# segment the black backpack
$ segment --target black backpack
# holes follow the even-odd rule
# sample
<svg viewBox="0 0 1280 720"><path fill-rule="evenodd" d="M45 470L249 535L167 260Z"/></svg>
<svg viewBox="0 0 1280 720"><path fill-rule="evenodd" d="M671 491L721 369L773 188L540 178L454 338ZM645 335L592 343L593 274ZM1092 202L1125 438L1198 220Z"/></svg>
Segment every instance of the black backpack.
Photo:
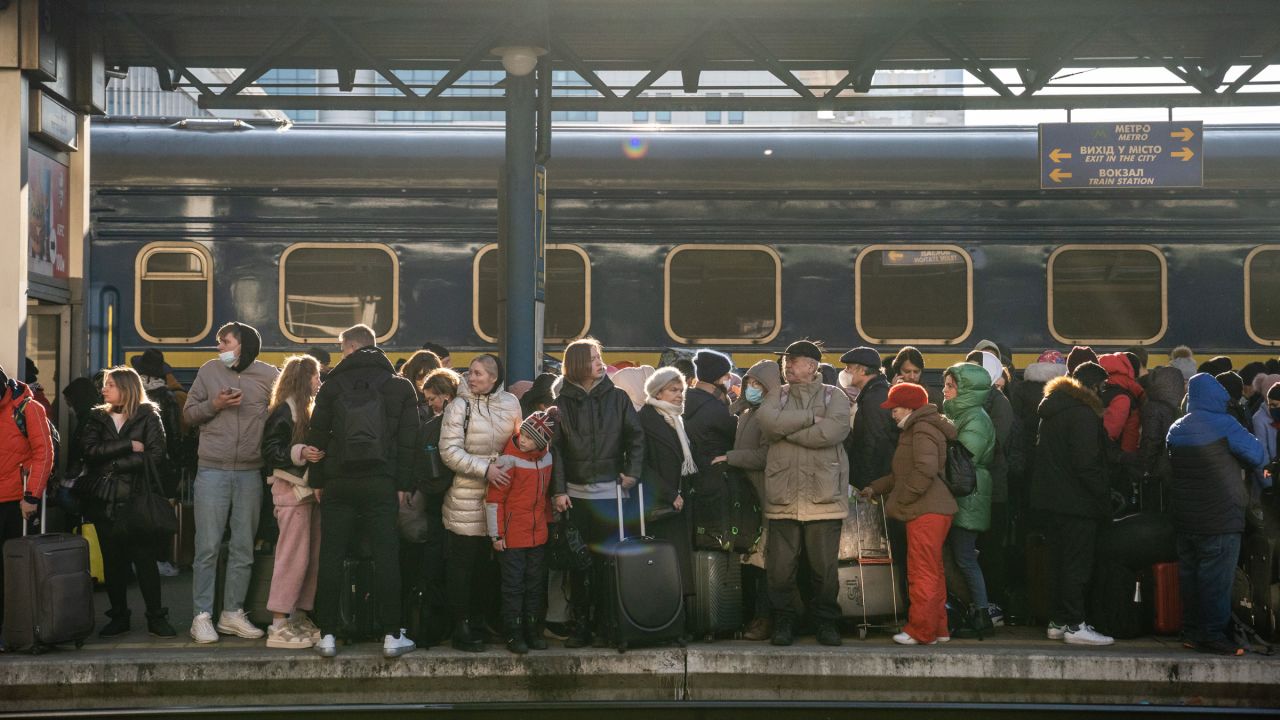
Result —
<svg viewBox="0 0 1280 720"><path fill-rule="evenodd" d="M958 498L968 496L976 490L977 480L977 472L972 455L964 445L958 441L948 441L946 447L946 459L944 477L944 482L954 497Z"/></svg>
<svg viewBox="0 0 1280 720"><path fill-rule="evenodd" d="M365 474L371 469L376 469L386 465L387 425L385 405L381 388L393 375L386 375L380 378L360 377L354 379L342 378L336 380L341 390L340 396L335 405L335 419L332 431L334 442L338 450L335 454L340 460L343 471Z"/></svg>
<svg viewBox="0 0 1280 720"><path fill-rule="evenodd" d="M49 433L53 458L50 469L50 477L45 479L52 485L58 481L61 458L61 438L57 428L52 421L46 414L47 429ZM30 396L17 403L13 410L13 419L22 436L29 439L29 433L26 422L25 411L29 404L34 401ZM52 491L51 486L47 491Z"/></svg>

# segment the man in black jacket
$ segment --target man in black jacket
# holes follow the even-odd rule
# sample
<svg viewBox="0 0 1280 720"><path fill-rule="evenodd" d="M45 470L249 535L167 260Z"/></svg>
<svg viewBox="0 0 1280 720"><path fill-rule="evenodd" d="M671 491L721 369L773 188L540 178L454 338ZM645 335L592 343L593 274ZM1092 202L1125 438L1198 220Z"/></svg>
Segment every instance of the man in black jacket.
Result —
<svg viewBox="0 0 1280 720"><path fill-rule="evenodd" d="M684 412L682 416L693 456L700 473L706 473L714 463L725 462L727 452L733 448L737 423L725 400L729 375L732 369L730 359L722 353L705 349L697 352L694 361L697 383L686 392Z"/></svg>
<svg viewBox="0 0 1280 720"><path fill-rule="evenodd" d="M870 347L857 347L843 354L841 361L845 366L843 379L851 387L858 388L853 428L845 444L850 464L850 484L860 490L878 479L891 473L892 458L897 445L899 430L889 411L880 407L887 399L890 384L883 374L879 353Z"/></svg>
<svg viewBox="0 0 1280 720"><path fill-rule="evenodd" d="M344 587L344 563L355 537L367 538L376 572L374 595L384 637L383 656L394 657L413 651L415 644L400 632L401 592L398 558L399 544L396 523L398 506L406 501L415 483L413 471L419 427L416 390L408 380L397 375L385 354L376 347L374 331L364 325L356 325L340 335L343 358L332 370L318 394L307 437L308 446L326 452L323 462L309 475L321 508L321 542L316 600L316 620L323 635L315 650L325 658L336 655L335 633L341 625L339 603Z"/></svg>
<svg viewBox="0 0 1280 720"><path fill-rule="evenodd" d="M1030 494L1030 508L1044 514L1054 570L1050 573L1051 620L1047 630L1047 638L1075 644L1110 645L1113 639L1096 631L1084 621L1084 596L1093 574L1096 540L1102 524L1110 515L1110 500L1105 451L1106 436L1102 423L1103 406L1099 394L1109 374L1099 365L1090 361L1078 365L1071 377L1054 378L1045 387L1045 397L1038 409L1040 424Z"/></svg>

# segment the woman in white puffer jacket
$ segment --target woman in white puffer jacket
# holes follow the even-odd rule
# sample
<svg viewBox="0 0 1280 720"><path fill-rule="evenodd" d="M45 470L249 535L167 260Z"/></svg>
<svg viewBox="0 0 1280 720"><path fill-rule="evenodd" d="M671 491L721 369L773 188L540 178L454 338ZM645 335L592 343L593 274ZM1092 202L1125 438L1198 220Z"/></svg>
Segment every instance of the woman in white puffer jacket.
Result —
<svg viewBox="0 0 1280 720"><path fill-rule="evenodd" d="M508 441L517 431L522 420L519 402L514 395L502 389L503 371L499 358L485 353L471 362L465 382L460 385L458 396L445 408L439 447L443 462L456 473L445 498L443 508L443 521L448 533L447 558L447 590L454 619L453 646L457 649L477 652L484 649L482 615L479 610L477 582L487 574L479 571L481 564L489 561L490 542L486 530L484 500L488 483L507 483L506 473L494 463Z"/></svg>

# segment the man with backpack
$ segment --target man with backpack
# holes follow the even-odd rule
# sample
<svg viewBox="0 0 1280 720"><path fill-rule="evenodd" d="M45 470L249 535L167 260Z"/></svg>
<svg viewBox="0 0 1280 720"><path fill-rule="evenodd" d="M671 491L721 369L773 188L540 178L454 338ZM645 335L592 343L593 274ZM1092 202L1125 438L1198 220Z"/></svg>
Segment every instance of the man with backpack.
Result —
<svg viewBox="0 0 1280 720"><path fill-rule="evenodd" d="M376 580L370 590L382 634L384 657L396 657L412 651L416 647L399 626L401 615L401 586L398 555L397 510L408 498L415 485L414 468L418 430L417 392L410 381L396 374L387 356L376 347L374 331L365 325L356 325L340 334L343 359L332 369L317 395L306 444L325 452L325 459L308 475L321 507L321 541L315 610L322 638L314 647L324 658L336 655L336 635L344 633L340 596L351 589L344 582L344 568L356 537L367 541Z"/></svg>
<svg viewBox="0 0 1280 720"><path fill-rule="evenodd" d="M23 524L38 511L41 497L54 466L55 447L44 406L36 400L30 386L9 377L0 366L0 543L21 536ZM3 563L0 563L0 626L3 626Z"/></svg>
<svg viewBox="0 0 1280 720"><path fill-rule="evenodd" d="M182 411L186 426L199 428L198 467L194 483L195 551L193 563L193 618L190 634L197 643L217 643L219 633L254 639L262 637L264 633L248 620L243 609L253 563L253 553L264 483L261 474L262 462L260 446L272 388L279 371L257 359L262 342L255 328L233 321L217 330L219 356L205 363L198 372ZM231 528L222 611L215 626L212 618L218 556L228 520Z"/></svg>

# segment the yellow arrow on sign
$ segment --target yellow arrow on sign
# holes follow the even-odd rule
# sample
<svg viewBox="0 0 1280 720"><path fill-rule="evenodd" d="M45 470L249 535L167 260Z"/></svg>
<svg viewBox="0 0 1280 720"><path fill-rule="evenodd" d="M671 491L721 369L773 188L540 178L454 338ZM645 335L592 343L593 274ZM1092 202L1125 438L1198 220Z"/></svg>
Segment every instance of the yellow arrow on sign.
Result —
<svg viewBox="0 0 1280 720"><path fill-rule="evenodd" d="M1050 155L1051 160L1055 163L1058 163L1065 159L1070 159L1074 156L1070 153L1063 152L1060 148L1054 148Z"/></svg>
<svg viewBox="0 0 1280 720"><path fill-rule="evenodd" d="M1061 183L1063 179L1068 179L1073 177L1072 173L1064 171L1056 167L1048 176L1056 183Z"/></svg>
<svg viewBox="0 0 1280 720"><path fill-rule="evenodd" d="M1194 132L1189 128L1184 127L1179 131L1175 131L1170 133L1171 138L1179 139L1183 142L1189 142L1194 136Z"/></svg>
<svg viewBox="0 0 1280 720"><path fill-rule="evenodd" d="M1184 147L1179 151L1171 152L1171 156L1182 159L1183 162L1188 162L1195 156L1194 152L1190 148Z"/></svg>

